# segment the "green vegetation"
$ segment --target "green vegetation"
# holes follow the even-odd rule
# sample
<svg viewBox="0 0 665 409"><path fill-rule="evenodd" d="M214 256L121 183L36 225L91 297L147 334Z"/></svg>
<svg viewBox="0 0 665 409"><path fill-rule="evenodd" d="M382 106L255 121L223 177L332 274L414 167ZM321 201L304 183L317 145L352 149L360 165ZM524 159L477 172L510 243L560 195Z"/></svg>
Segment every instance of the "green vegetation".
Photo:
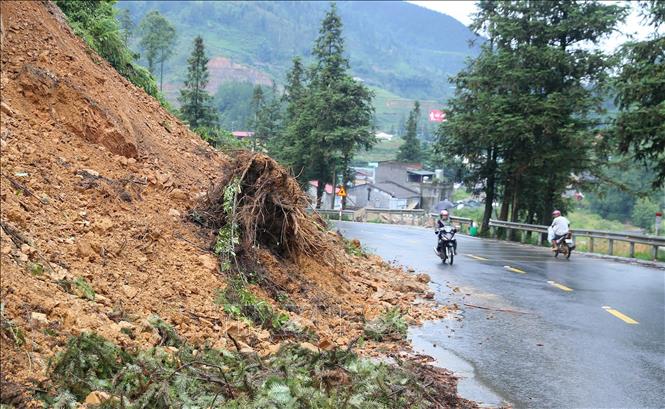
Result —
<svg viewBox="0 0 665 409"><path fill-rule="evenodd" d="M364 332L367 337L375 341L396 340L406 339L408 327L404 320L400 310L397 308L391 308L393 309L388 309L376 318L366 323L364 328Z"/></svg>
<svg viewBox="0 0 665 409"><path fill-rule="evenodd" d="M355 158L355 163L360 164L365 164L369 162L376 162L388 160L395 160L400 146L404 143L403 139L395 137L390 140L378 140L376 144L370 149L366 151L360 150Z"/></svg>
<svg viewBox="0 0 665 409"><path fill-rule="evenodd" d="M217 120L217 115L212 105L212 98L206 90L208 79L208 57L206 56L202 37L198 36L194 41L194 48L188 61L188 73L187 78L184 83L184 88L180 90L180 95L179 100L181 104L180 112L181 116L189 125L193 129L200 127L215 127Z"/></svg>
<svg viewBox="0 0 665 409"><path fill-rule="evenodd" d="M365 250L357 239L351 240L342 237L342 240L346 253L354 256L363 257L367 257L367 251Z"/></svg>
<svg viewBox="0 0 665 409"><path fill-rule="evenodd" d="M237 200L241 188L239 179L235 178L227 185L224 191L223 202L223 209L226 220L226 224L218 230L217 238L214 248L214 252L221 260L221 270L224 271L231 269L232 263L237 265L235 249L240 242L239 227L236 216Z"/></svg>
<svg viewBox="0 0 665 409"><path fill-rule="evenodd" d="M420 102L415 101L412 111L410 111L406 126L406 130L404 138L404 142L400 147L397 154L397 160L403 162L420 162L423 158L423 154L420 140L417 137L418 121L420 117Z"/></svg>
<svg viewBox="0 0 665 409"><path fill-rule="evenodd" d="M353 75L362 78L367 85L377 86L406 98L438 100L444 99L452 93L446 76L456 73L463 66L465 58L477 53L478 46L468 47L468 41L476 37L462 23L448 16L404 2L386 2L379 7L369 2L338 2L339 15L345 23L345 36L348 44L347 51L353 67ZM173 23L179 33L172 64L165 68L165 82L178 83L183 81L188 46L196 35L202 35L212 57L223 56L260 70L279 81L289 69L293 55L305 55L318 34L318 27L310 22L322 20L328 6L328 2L199 2L133 1L119 3L119 7L129 9L134 20L139 21L149 12L156 9ZM238 80L253 81L251 74Z"/></svg>
<svg viewBox="0 0 665 409"><path fill-rule="evenodd" d="M90 284L82 277L78 277L73 281L73 285L76 290L75 291L80 294L84 298L91 300L95 300L95 293Z"/></svg>
<svg viewBox="0 0 665 409"><path fill-rule="evenodd" d="M137 86L142 88L150 95L154 97L164 106L168 108L166 101L158 91L155 80L148 70L135 63L135 56L129 48L125 40L127 31L120 28L120 24L116 18L116 12L114 8L115 0L79 1L55 0L56 5L63 11L75 33L79 36L96 52L105 59L123 76Z"/></svg>
<svg viewBox="0 0 665 409"><path fill-rule="evenodd" d="M486 199L481 231L488 231L493 201L502 201L498 219L544 224L549 224L553 208L565 210L567 203L560 196L572 182L570 174L583 175L599 167L594 142L601 125L599 114L603 101L601 96L614 63L613 59L596 50L585 48L580 45L609 36L626 14L626 7L598 2L561 2L554 4L542 2L481 2L472 27L475 31L486 33L489 41L482 45L480 55L453 79L456 89L455 97L449 100L448 120L439 129L436 151L442 159L460 157L466 158L465 184L471 186L482 184Z"/></svg>
<svg viewBox="0 0 665 409"><path fill-rule="evenodd" d="M361 358L352 352L338 350L316 353L294 344L285 345L275 354L261 360L257 355L214 349L204 346L195 348L183 343L176 350L157 347L145 351L125 350L94 334L85 333L70 340L66 350L55 357L50 374L57 395L43 394L42 398L48 407L75 407L92 391L106 392L107 399L102 403L105 408L159 408L182 407L249 408L316 408L329 409L342 407L373 408L432 407L439 398L435 384L422 382L417 366L396 366Z"/></svg>
<svg viewBox="0 0 665 409"><path fill-rule="evenodd" d="M236 277L235 279L230 281L227 287L223 290L218 292L215 303L223 306L225 312L235 318L243 318L248 321L265 329L273 331L277 331L281 330L285 327L289 320L288 314L276 311L273 308L268 302L255 295L246 286L245 280L240 277Z"/></svg>
<svg viewBox="0 0 665 409"><path fill-rule="evenodd" d="M5 307L4 303L0 303L0 337L3 343L7 340L11 341L17 346L24 345L26 341L25 336L21 328L18 327L12 320L8 319L5 315Z"/></svg>
<svg viewBox="0 0 665 409"><path fill-rule="evenodd" d="M154 75L155 64L160 64L160 92L163 92L163 74L164 62L172 55L176 37L176 31L172 24L157 11L155 10L147 14L141 22L140 27L141 37L140 44L145 53L146 58L148 62L148 70Z"/></svg>
<svg viewBox="0 0 665 409"><path fill-rule="evenodd" d="M288 73L284 99L287 103L285 119L285 131L276 139L272 151L282 162L291 167L303 184L310 180L318 180L317 203L319 206L326 183L337 184L337 175L341 174L342 184L351 181L350 165L356 152L362 148L367 149L376 142L371 127L373 112L371 91L349 75L349 61L344 55L344 41L342 37L342 23L334 3L321 23L320 35L315 42L312 53L316 61L307 75L299 58L294 59L292 70ZM344 207L346 198L341 200Z"/></svg>
<svg viewBox="0 0 665 409"><path fill-rule="evenodd" d="M654 188L665 186L665 68L662 62L662 57L665 52L665 35L659 29L665 21L665 5L662 1L651 0L641 2L643 15L653 33L649 39L639 42L630 42L624 45L621 50L622 64L615 85L617 93L616 101L620 111L615 120L613 131L618 138L620 151L648 164L657 170L657 176L653 183Z"/></svg>
<svg viewBox="0 0 665 409"><path fill-rule="evenodd" d="M247 141L243 139L237 139L231 132L219 127L207 127L204 126L193 129L202 139L217 149L222 150L229 150L246 149L248 145Z"/></svg>

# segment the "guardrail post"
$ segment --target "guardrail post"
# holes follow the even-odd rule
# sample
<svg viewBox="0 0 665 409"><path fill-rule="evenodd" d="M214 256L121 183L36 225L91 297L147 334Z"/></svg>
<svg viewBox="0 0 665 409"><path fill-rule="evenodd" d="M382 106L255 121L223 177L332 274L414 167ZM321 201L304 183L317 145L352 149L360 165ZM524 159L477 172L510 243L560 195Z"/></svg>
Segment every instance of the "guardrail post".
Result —
<svg viewBox="0 0 665 409"><path fill-rule="evenodd" d="M652 258L655 262L657 259L658 251L658 247L660 246L654 245L652 247Z"/></svg>
<svg viewBox="0 0 665 409"><path fill-rule="evenodd" d="M631 241L629 244L630 245L629 256L630 258L634 258L635 256L635 243Z"/></svg>
<svg viewBox="0 0 665 409"><path fill-rule="evenodd" d="M538 233L538 245L541 246L543 245L543 235L542 233Z"/></svg>
<svg viewBox="0 0 665 409"><path fill-rule="evenodd" d="M594 251L594 237L589 237L589 250L592 254Z"/></svg>
<svg viewBox="0 0 665 409"><path fill-rule="evenodd" d="M613 248L614 240L612 239L608 239L608 253L609 255L613 255Z"/></svg>

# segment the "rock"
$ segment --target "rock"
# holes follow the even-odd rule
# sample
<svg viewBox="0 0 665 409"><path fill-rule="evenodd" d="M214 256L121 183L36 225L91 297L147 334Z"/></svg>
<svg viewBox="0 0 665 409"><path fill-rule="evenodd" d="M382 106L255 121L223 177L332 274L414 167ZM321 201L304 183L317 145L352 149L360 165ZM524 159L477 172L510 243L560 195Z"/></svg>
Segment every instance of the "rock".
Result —
<svg viewBox="0 0 665 409"><path fill-rule="evenodd" d="M87 258L94 257L95 253L89 241L85 240L85 238L82 238L77 244L77 254L83 258Z"/></svg>
<svg viewBox="0 0 665 409"><path fill-rule="evenodd" d="M198 261L201 266L208 271L212 272L216 272L217 271L218 263L218 259L213 256L208 254L198 255Z"/></svg>
<svg viewBox="0 0 665 409"><path fill-rule="evenodd" d="M84 172L91 176L96 178L100 176L99 172L92 169L83 169L82 172Z"/></svg>
<svg viewBox="0 0 665 409"><path fill-rule="evenodd" d="M22 252L20 252L18 253L19 257L19 261L23 262L27 262L29 259L28 255Z"/></svg>
<svg viewBox="0 0 665 409"><path fill-rule="evenodd" d="M318 347L308 342L303 342L298 345L302 348L310 351L315 353L319 353L320 351Z"/></svg>
<svg viewBox="0 0 665 409"><path fill-rule="evenodd" d="M108 393L101 391L91 391L86 397L84 403L88 405L97 406L101 405L104 402L109 399L110 399L110 395Z"/></svg>
<svg viewBox="0 0 665 409"><path fill-rule="evenodd" d="M136 163L137 162L135 158L131 157L127 158L127 164L131 165Z"/></svg>
<svg viewBox="0 0 665 409"><path fill-rule="evenodd" d="M135 325L129 322L125 321L120 321L119 320L118 325L121 329L125 328L130 329L134 329L135 327Z"/></svg>
<svg viewBox="0 0 665 409"><path fill-rule="evenodd" d="M270 334L267 330L262 330L257 334L257 338L262 341L268 340L269 339L271 335Z"/></svg>
<svg viewBox="0 0 665 409"><path fill-rule="evenodd" d="M415 272L415 269L411 267L410 267L406 270L411 273Z"/></svg>
<svg viewBox="0 0 665 409"><path fill-rule="evenodd" d="M431 280L430 276L428 274L422 273L416 276L417 281L418 281L425 284L430 282Z"/></svg>
<svg viewBox="0 0 665 409"><path fill-rule="evenodd" d="M114 223L113 222L110 218L102 218L94 223L93 228L94 230L98 232L103 233L109 230L113 227Z"/></svg>
<svg viewBox="0 0 665 409"><path fill-rule="evenodd" d="M128 285L123 285L122 287L124 295L127 297L131 299L135 297L137 295L138 291L138 290Z"/></svg>
<svg viewBox="0 0 665 409"><path fill-rule="evenodd" d="M189 197L187 193L181 189L177 189L172 190L170 194L170 197L175 200L184 201L190 200L189 199Z"/></svg>
<svg viewBox="0 0 665 409"><path fill-rule="evenodd" d="M42 324L48 324L48 320L46 314L41 313L37 312L32 312L31 315L31 320L38 322Z"/></svg>
<svg viewBox="0 0 665 409"><path fill-rule="evenodd" d="M173 217L178 218L180 217L180 212L178 210L171 208L168 213L169 215Z"/></svg>
<svg viewBox="0 0 665 409"><path fill-rule="evenodd" d="M318 344L318 348L322 349L323 350L332 350L335 346L335 344L330 341L326 339L324 339Z"/></svg>

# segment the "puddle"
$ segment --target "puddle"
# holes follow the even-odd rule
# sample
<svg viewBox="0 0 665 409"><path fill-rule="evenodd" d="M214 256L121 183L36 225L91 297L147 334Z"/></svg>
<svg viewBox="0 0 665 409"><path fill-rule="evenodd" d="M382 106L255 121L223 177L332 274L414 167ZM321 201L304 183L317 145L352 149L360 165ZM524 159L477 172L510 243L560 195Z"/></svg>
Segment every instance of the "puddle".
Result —
<svg viewBox="0 0 665 409"><path fill-rule="evenodd" d="M458 394L463 398L475 401L483 408L494 408L506 403L505 399L501 398L497 393L483 383L477 378L475 369L471 363L442 346L447 340L449 335L454 333L454 328L458 322L454 319L446 319L439 321L428 322L420 327L413 327L409 329L408 337L415 352L430 356L435 360L432 364L449 370L459 377L458 384Z"/></svg>

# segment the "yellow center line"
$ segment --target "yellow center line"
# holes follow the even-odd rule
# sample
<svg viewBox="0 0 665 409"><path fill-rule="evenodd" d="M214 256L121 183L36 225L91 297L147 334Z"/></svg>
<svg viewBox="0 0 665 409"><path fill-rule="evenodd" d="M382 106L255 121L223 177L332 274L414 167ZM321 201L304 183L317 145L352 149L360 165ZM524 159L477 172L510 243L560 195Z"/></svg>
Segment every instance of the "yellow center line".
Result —
<svg viewBox="0 0 665 409"><path fill-rule="evenodd" d="M567 292L573 291L573 289L561 284L557 283L553 281L547 281L549 284L560 289L564 291L569 291Z"/></svg>
<svg viewBox="0 0 665 409"><path fill-rule="evenodd" d="M489 260L488 259L483 257L477 256L470 254L466 254L466 256L467 256L474 259L485 261Z"/></svg>
<svg viewBox="0 0 665 409"><path fill-rule="evenodd" d="M509 271L522 274L526 274L526 272L520 269L512 267L508 265L507 265L503 267Z"/></svg>
<svg viewBox="0 0 665 409"><path fill-rule="evenodd" d="M629 317L615 309L614 309L609 306L603 306L602 308L608 312L609 313L620 319L628 324L639 324L639 322Z"/></svg>

